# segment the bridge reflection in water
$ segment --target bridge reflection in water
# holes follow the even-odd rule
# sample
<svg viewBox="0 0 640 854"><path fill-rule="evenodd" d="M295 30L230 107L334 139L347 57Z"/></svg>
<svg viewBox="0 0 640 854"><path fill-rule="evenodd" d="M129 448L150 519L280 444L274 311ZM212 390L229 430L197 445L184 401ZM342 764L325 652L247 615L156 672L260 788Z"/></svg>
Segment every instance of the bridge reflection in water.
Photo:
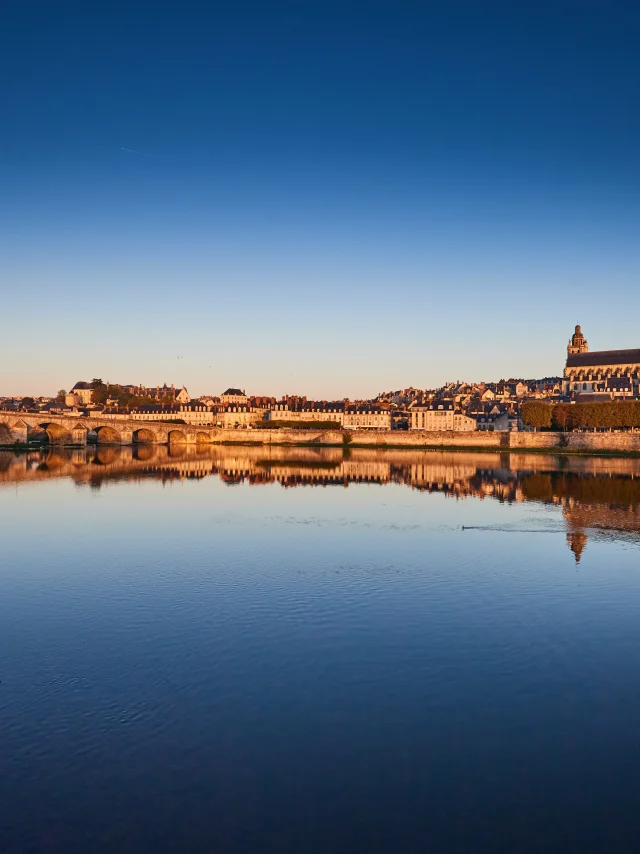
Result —
<svg viewBox="0 0 640 854"><path fill-rule="evenodd" d="M562 510L568 545L578 563L590 537L614 536L640 541L640 459L546 456L535 454L507 454L359 449L205 445L140 445L132 446L100 446L71 449L55 448L26 452L0 451L0 487L67 477L75 483L97 489L112 480L155 478L165 482L214 476L228 484L279 484L286 488L310 486L326 487L356 484L401 484L416 490L441 493L459 499L491 499L509 503L531 502L556 506Z"/></svg>

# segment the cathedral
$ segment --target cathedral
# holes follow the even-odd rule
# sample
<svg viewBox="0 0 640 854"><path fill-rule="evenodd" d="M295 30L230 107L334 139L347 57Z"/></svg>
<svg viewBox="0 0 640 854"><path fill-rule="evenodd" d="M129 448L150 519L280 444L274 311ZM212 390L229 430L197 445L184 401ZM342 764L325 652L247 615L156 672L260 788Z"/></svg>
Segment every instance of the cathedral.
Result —
<svg viewBox="0 0 640 854"><path fill-rule="evenodd" d="M566 365L564 370L563 391L564 395L587 394L600 394L605 399L638 397L640 390L640 349L600 351L589 352L588 344L578 324L568 344Z"/></svg>

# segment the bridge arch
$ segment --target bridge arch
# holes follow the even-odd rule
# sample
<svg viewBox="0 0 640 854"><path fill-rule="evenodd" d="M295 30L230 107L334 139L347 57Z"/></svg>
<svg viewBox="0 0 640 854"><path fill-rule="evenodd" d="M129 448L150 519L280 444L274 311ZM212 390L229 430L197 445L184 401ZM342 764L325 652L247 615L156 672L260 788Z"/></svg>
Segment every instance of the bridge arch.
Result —
<svg viewBox="0 0 640 854"><path fill-rule="evenodd" d="M121 434L110 425L102 425L94 428L97 440L98 443L121 444Z"/></svg>
<svg viewBox="0 0 640 854"><path fill-rule="evenodd" d="M196 434L196 442L199 444L207 444L211 442L211 438L209 434L203 431L198 431Z"/></svg>
<svg viewBox="0 0 640 854"><path fill-rule="evenodd" d="M185 432L181 430L174 430L176 429L168 431L168 440L170 444L187 444L187 437Z"/></svg>
<svg viewBox="0 0 640 854"><path fill-rule="evenodd" d="M39 429L44 431L44 435L43 438L50 444L63 444L70 441L70 432L68 428L59 423L53 422L44 422L37 425Z"/></svg>
<svg viewBox="0 0 640 854"><path fill-rule="evenodd" d="M143 427L133 431L133 441L136 443L157 443L158 438L155 432L147 427Z"/></svg>

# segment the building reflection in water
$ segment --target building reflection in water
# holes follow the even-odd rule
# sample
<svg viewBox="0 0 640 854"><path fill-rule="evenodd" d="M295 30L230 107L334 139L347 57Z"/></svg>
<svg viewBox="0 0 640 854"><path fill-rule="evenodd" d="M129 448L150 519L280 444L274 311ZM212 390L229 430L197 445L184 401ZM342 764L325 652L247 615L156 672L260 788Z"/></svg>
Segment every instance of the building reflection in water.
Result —
<svg viewBox="0 0 640 854"><path fill-rule="evenodd" d="M459 499L491 499L508 503L535 502L560 507L567 530L567 543L578 564L590 537L604 533L635 538L640 534L640 460L635 459L508 454L326 448L298 448L271 446L102 446L79 449L36 450L28 452L0 451L0 486L65 477L96 490L114 480L153 478L166 482L215 476L227 484L279 484L285 488L347 486L351 484L403 484L412 489L440 493Z"/></svg>
<svg viewBox="0 0 640 854"><path fill-rule="evenodd" d="M584 531L579 530L577 531L571 531L567 533L567 542L571 551L572 551L575 557L576 564L579 564L583 552L586 547L588 536Z"/></svg>

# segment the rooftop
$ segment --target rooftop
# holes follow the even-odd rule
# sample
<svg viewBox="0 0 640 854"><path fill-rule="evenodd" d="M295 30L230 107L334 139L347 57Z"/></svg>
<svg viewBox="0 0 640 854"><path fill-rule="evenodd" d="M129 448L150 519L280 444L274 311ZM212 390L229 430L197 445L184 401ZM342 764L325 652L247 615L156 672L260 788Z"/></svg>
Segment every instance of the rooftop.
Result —
<svg viewBox="0 0 640 854"><path fill-rule="evenodd" d="M611 365L640 363L640 349L596 351L587 353L573 354L568 355L566 363L567 367L579 367L605 365Z"/></svg>

